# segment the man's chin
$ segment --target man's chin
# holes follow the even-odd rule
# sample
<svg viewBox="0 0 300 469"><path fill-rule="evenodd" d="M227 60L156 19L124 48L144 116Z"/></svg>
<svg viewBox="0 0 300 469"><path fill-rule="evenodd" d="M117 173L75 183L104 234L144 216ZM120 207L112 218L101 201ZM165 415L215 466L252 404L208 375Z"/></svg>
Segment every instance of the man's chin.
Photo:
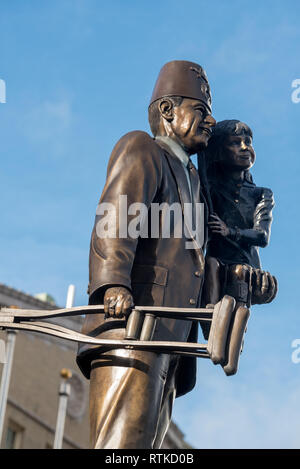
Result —
<svg viewBox="0 0 300 469"><path fill-rule="evenodd" d="M206 133L201 133L193 138L193 140L188 142L184 142L185 144L183 146L186 152L190 154L191 155L202 151L207 147L210 136Z"/></svg>
<svg viewBox="0 0 300 469"><path fill-rule="evenodd" d="M208 144L209 138L208 136L201 136L201 139L197 139L194 144L192 148L192 154L198 153L206 149Z"/></svg>

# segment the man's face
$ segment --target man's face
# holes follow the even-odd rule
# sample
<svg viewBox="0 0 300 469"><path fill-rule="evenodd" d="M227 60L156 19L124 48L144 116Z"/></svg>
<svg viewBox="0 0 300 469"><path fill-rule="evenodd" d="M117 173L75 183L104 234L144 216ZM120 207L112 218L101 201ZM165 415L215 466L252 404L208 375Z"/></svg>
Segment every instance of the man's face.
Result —
<svg viewBox="0 0 300 469"><path fill-rule="evenodd" d="M206 106L199 100L187 98L184 98L182 102L179 106L174 106L173 109L172 119L169 123L174 137L185 149L188 153L192 154L200 151L207 146L211 133L211 129L216 123L215 119L214 119Z"/></svg>
<svg viewBox="0 0 300 469"><path fill-rule="evenodd" d="M228 136L225 140L223 150L222 161L225 166L229 168L240 170L246 170L250 169L253 165L255 160L255 152L252 145L252 138L247 135L243 134L241 135L234 135Z"/></svg>

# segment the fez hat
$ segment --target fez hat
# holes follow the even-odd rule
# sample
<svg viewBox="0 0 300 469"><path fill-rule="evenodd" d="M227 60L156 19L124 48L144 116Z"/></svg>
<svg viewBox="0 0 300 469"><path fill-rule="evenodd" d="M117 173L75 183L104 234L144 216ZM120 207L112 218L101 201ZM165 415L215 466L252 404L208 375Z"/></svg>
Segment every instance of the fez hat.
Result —
<svg viewBox="0 0 300 469"><path fill-rule="evenodd" d="M208 108L211 113L211 95L208 80L204 69L199 65L193 62L176 60L166 63L161 69L152 94L150 105L155 101L161 98L171 96L178 96L201 100Z"/></svg>

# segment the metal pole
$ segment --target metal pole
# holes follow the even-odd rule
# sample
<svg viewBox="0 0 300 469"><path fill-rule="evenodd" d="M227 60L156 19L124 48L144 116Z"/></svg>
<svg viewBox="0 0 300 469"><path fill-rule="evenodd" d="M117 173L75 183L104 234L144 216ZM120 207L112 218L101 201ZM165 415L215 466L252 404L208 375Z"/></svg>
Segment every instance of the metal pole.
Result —
<svg viewBox="0 0 300 469"><path fill-rule="evenodd" d="M7 362L6 355L6 344L4 340L2 339L0 339L0 364L5 364Z"/></svg>
<svg viewBox="0 0 300 469"><path fill-rule="evenodd" d="M63 378L60 384L59 395L59 402L57 418L55 436L53 449L62 449L65 421L67 409L68 399L70 395L71 389L71 385L67 381L72 375L71 371L66 369L61 369L61 377Z"/></svg>
<svg viewBox="0 0 300 469"><path fill-rule="evenodd" d="M75 294L75 286L71 284L70 284L68 288L66 303L66 308L70 308L73 307Z"/></svg>
<svg viewBox="0 0 300 469"><path fill-rule="evenodd" d="M4 422L6 410L8 393L9 387L12 368L14 352L16 337L16 331L12 330L7 330L6 356L6 362L3 367L0 390L0 446L2 440L3 434Z"/></svg>
<svg viewBox="0 0 300 469"><path fill-rule="evenodd" d="M65 421L67 409L68 398L70 394L71 390L71 386L66 382L72 375L71 371L66 369L61 369L61 377L63 378L60 384L59 395L59 402L57 418L56 424L56 428L53 449L62 449ZM66 308L70 308L73 307L75 294L75 285L70 284L68 288L66 303Z"/></svg>

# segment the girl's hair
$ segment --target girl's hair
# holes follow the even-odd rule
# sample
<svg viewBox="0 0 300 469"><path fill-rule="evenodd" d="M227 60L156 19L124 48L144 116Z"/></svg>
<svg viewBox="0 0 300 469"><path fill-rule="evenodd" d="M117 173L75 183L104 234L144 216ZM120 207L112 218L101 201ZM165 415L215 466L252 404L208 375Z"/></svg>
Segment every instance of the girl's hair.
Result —
<svg viewBox="0 0 300 469"><path fill-rule="evenodd" d="M205 150L205 159L208 179L210 183L217 182L218 178L222 178L222 165L220 164L222 160L223 144L226 138L233 135L245 135L253 137L252 131L248 125L238 120L224 120L217 123L215 127L212 130L212 135L209 141L208 146ZM245 177L249 182L253 182L252 177L249 171L245 171Z"/></svg>

